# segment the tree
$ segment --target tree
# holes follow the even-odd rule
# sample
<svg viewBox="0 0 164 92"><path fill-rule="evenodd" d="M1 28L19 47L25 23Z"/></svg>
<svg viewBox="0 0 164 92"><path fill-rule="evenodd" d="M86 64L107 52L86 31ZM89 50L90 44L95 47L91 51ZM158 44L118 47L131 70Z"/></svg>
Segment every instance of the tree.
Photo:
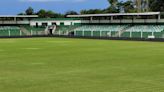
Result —
<svg viewBox="0 0 164 92"><path fill-rule="evenodd" d="M77 15L79 14L75 11L68 11L64 14L67 15Z"/></svg>
<svg viewBox="0 0 164 92"><path fill-rule="evenodd" d="M129 1L124 2L123 5L124 12L129 13L131 13L136 12L133 2L129 0Z"/></svg>
<svg viewBox="0 0 164 92"><path fill-rule="evenodd" d="M150 9L153 11L158 12L156 11L160 12L158 11L163 12L164 12L164 0L150 0Z"/></svg>
<svg viewBox="0 0 164 92"><path fill-rule="evenodd" d="M63 14L57 13L54 12L49 10L47 11L43 9L42 9L38 11L37 14L40 18L63 18L65 16Z"/></svg>
<svg viewBox="0 0 164 92"><path fill-rule="evenodd" d="M26 13L26 15L33 15L34 13L34 9L31 7L30 7L25 11Z"/></svg>
<svg viewBox="0 0 164 92"><path fill-rule="evenodd" d="M137 12L148 12L149 10L149 4L151 3L148 3L153 0L151 0L133 0L134 3L136 7ZM154 0L152 1L156 1Z"/></svg>
<svg viewBox="0 0 164 92"><path fill-rule="evenodd" d="M38 11L37 14L39 17L44 18L46 17L46 10L42 9Z"/></svg>
<svg viewBox="0 0 164 92"><path fill-rule="evenodd" d="M118 0L108 0L108 1L110 5L110 6L115 7L117 7Z"/></svg>
<svg viewBox="0 0 164 92"><path fill-rule="evenodd" d="M55 13L54 17L57 18L64 18L65 17L64 14L59 13Z"/></svg>
<svg viewBox="0 0 164 92"><path fill-rule="evenodd" d="M87 10L82 10L81 9L80 14L98 14L103 13L103 10L99 9L91 9Z"/></svg>
<svg viewBox="0 0 164 92"><path fill-rule="evenodd" d="M46 12L46 17L49 18L54 18L55 17L55 13L52 11L50 10Z"/></svg>
<svg viewBox="0 0 164 92"><path fill-rule="evenodd" d="M19 15L27 15L24 13L18 13L20 14L16 14Z"/></svg>
<svg viewBox="0 0 164 92"><path fill-rule="evenodd" d="M119 12L118 5L118 0L108 0L108 1L110 5L105 11L107 13L118 13Z"/></svg>
<svg viewBox="0 0 164 92"><path fill-rule="evenodd" d="M105 12L103 13L119 13L119 9L118 9L115 7L111 6L109 7L103 11Z"/></svg>

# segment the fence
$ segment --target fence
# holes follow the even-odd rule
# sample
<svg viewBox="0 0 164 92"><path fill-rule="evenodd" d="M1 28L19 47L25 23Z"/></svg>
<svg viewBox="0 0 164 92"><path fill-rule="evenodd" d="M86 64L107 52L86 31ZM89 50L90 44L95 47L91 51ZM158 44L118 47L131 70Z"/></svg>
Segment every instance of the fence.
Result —
<svg viewBox="0 0 164 92"><path fill-rule="evenodd" d="M27 32L24 32L20 30L0 30L0 36L10 36L8 37L13 36L27 36L40 35L45 35L45 31L35 31L31 30Z"/></svg>
<svg viewBox="0 0 164 92"><path fill-rule="evenodd" d="M120 32L116 31L74 31L74 36L78 36L91 37L120 37L135 38L148 38L153 36L155 38L164 38L164 32L141 32L143 31L139 32L124 32L122 33L119 31Z"/></svg>

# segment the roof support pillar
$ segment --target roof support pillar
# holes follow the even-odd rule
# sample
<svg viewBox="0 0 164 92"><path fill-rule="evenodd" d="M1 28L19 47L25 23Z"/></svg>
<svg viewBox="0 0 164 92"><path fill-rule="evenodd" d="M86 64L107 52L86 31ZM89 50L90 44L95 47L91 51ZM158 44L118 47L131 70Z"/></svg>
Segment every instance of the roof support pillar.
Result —
<svg viewBox="0 0 164 92"><path fill-rule="evenodd" d="M113 21L113 16L111 16L111 21Z"/></svg>
<svg viewBox="0 0 164 92"><path fill-rule="evenodd" d="M161 18L160 13L158 16L158 20L162 19Z"/></svg>
<svg viewBox="0 0 164 92"><path fill-rule="evenodd" d="M17 18L15 16L14 18L14 22L16 23L17 22Z"/></svg>
<svg viewBox="0 0 164 92"><path fill-rule="evenodd" d="M92 22L93 21L93 17L90 17L90 21Z"/></svg>

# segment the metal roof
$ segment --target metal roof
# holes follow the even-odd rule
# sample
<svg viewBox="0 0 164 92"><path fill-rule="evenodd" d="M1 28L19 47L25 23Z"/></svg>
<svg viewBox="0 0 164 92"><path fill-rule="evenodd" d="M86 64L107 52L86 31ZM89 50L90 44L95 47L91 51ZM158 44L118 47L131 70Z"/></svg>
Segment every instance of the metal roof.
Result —
<svg viewBox="0 0 164 92"><path fill-rule="evenodd" d="M144 16L148 15L146 16L153 15L160 15L160 12L145 12L143 13L115 13L101 14L90 14L76 15L67 15L67 17L99 17L102 16L100 17L105 16Z"/></svg>
<svg viewBox="0 0 164 92"><path fill-rule="evenodd" d="M39 16L37 15L0 15L1 18L13 17L22 18L34 18L35 16L35 18Z"/></svg>

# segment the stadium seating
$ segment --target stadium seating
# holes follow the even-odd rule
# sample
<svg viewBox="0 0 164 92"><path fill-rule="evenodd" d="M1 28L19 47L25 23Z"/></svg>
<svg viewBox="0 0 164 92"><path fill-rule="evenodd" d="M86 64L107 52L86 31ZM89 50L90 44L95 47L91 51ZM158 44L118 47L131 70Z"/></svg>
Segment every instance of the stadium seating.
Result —
<svg viewBox="0 0 164 92"><path fill-rule="evenodd" d="M84 25L80 27L79 27L73 30L76 31L76 35L79 36L83 36L81 35L86 36L107 36L112 35L110 36L114 35L113 36L119 31L122 30L127 27L129 26L127 25ZM92 31L93 33L94 34L91 33Z"/></svg>
<svg viewBox="0 0 164 92"><path fill-rule="evenodd" d="M74 29L73 31L74 31L76 36L104 36L117 37L115 36L120 32L120 36L121 37L125 37L142 38L148 38L148 36L152 36L153 35L157 38L163 38L162 33L164 29L164 25L137 25L139 24L133 25L124 24L126 25L121 25L117 24L119 25L86 25L80 26ZM122 31L123 29L123 32L121 32L119 31Z"/></svg>
<svg viewBox="0 0 164 92"><path fill-rule="evenodd" d="M127 32L125 32L120 36L124 37L128 37L139 38L149 38L147 37L152 35L156 37L157 38L162 38L162 34L160 33L162 33L164 29L164 25L135 25L133 26L132 26L125 31ZM130 35L131 33L131 37Z"/></svg>
<svg viewBox="0 0 164 92"><path fill-rule="evenodd" d="M31 35L31 31L32 31L32 35L38 35L42 33L44 33L45 28L41 27L33 27L26 25L20 25L22 26L17 27L19 26L0 26L0 36L21 36L19 35L24 36Z"/></svg>
<svg viewBox="0 0 164 92"><path fill-rule="evenodd" d="M150 36L155 36L155 38L164 38L164 25L160 24L162 25L150 24L152 25L141 25L137 24L133 25L127 24L122 25L118 24L110 25L105 25L101 24L103 25L87 25L69 26L57 26L56 31L55 29L55 34L66 35L67 35L73 32L77 36L94 36L101 37L99 36L106 37L123 37L140 38L148 38ZM20 25L19 27L17 26L0 26L0 36L9 36L32 35L30 34L35 35L45 34L45 27L32 27L28 25Z"/></svg>
<svg viewBox="0 0 164 92"><path fill-rule="evenodd" d="M27 29L27 31L31 32L31 30L34 31L44 31L45 29L45 27L33 27L26 25L22 26Z"/></svg>
<svg viewBox="0 0 164 92"><path fill-rule="evenodd" d="M23 30L24 35L39 35L44 33L45 29L45 27L34 27L27 25L22 25L20 26L21 30L22 32Z"/></svg>
<svg viewBox="0 0 164 92"><path fill-rule="evenodd" d="M15 26L0 26L0 36L16 36L20 35L20 28Z"/></svg>
<svg viewBox="0 0 164 92"><path fill-rule="evenodd" d="M56 34L64 35L68 35L69 33L70 32L71 32L77 28L81 26L57 26L55 33Z"/></svg>
<svg viewBox="0 0 164 92"><path fill-rule="evenodd" d="M163 31L164 27L164 25L135 25L133 26L127 30L125 31L130 32L159 32Z"/></svg>
<svg viewBox="0 0 164 92"><path fill-rule="evenodd" d="M86 26L82 26L75 29L77 31L119 31L123 29L129 25L84 25Z"/></svg>

